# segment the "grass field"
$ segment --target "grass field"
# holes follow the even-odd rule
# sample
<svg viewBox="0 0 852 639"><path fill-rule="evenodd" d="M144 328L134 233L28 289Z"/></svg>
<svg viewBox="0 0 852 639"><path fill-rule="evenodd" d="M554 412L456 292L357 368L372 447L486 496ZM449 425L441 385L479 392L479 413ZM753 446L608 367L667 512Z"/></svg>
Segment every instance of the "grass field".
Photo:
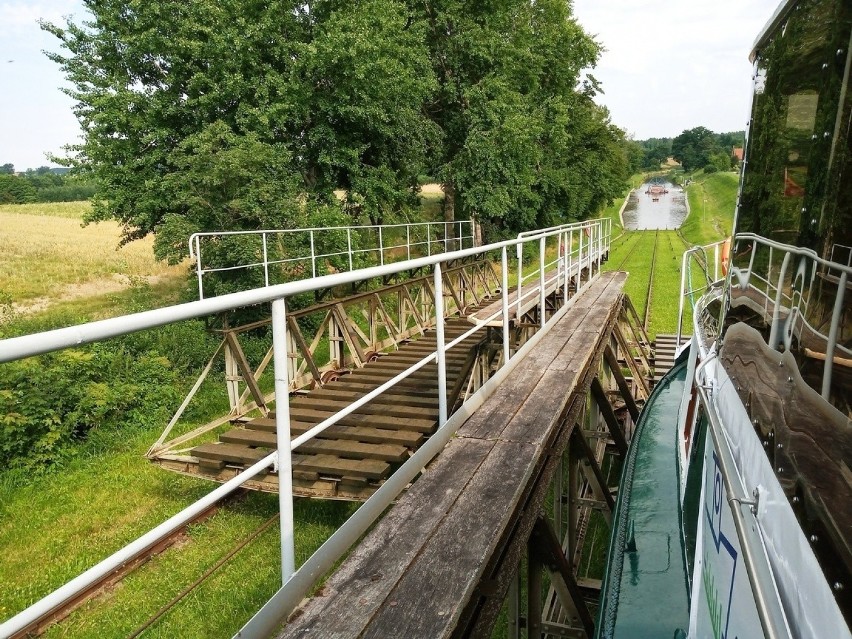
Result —
<svg viewBox="0 0 852 639"><path fill-rule="evenodd" d="M687 189L690 208L690 214L681 227L682 234L691 244L705 245L731 235L739 180L738 174L731 172L720 172L707 175L699 172Z"/></svg>
<svg viewBox="0 0 852 639"><path fill-rule="evenodd" d="M187 265L169 266L154 259L151 239L140 240L118 249L120 230L117 223L111 221L82 227L82 218L89 208L89 202L70 203L13 205L0 205L0 244L4 249L0 255L0 301L14 304L19 308L40 310L58 300L68 301L117 293L126 289L134 283L162 284L173 289L176 280L183 280Z"/></svg>

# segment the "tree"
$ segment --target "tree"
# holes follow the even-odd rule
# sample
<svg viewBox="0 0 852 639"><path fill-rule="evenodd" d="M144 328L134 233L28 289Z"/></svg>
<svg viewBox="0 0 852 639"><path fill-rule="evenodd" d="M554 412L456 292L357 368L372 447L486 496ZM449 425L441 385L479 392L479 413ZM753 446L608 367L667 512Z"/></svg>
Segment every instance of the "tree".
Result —
<svg viewBox="0 0 852 639"><path fill-rule="evenodd" d="M688 171L703 167L712 163L712 156L722 151L713 132L702 126L686 130L672 140L672 156L681 163L684 169Z"/></svg>
<svg viewBox="0 0 852 639"><path fill-rule="evenodd" d="M10 163L5 163L7 164L0 165L0 175L7 174L13 174L15 173L14 169L14 165Z"/></svg>
<svg viewBox="0 0 852 639"><path fill-rule="evenodd" d="M443 143L434 155L430 171L442 178L445 194L445 218L452 221L457 209L500 230L513 231L588 215L596 204L613 196L623 185L626 160L620 144L624 135L609 123L608 113L591 100L598 87L593 77L582 78L582 70L594 66L601 49L572 18L570 4L564 0L545 0L534 3L517 0L494 0L472 3L455 0L436 0L427 3L409 2L412 12L426 22L431 61L439 87L426 111L443 132Z"/></svg>
<svg viewBox="0 0 852 639"><path fill-rule="evenodd" d="M489 0L473 3L451 0L282 1L216 0L144 2L111 0L83 0L93 17L90 22L41 25L59 39L63 52L48 55L65 70L85 137L82 144L70 148L67 163L96 183L97 191L90 220L117 219L124 225L124 243L158 231L157 254L177 260L187 253L178 236L198 231L305 223L312 214L327 217L339 203L333 191L342 189L345 214L378 222L403 216L416 201L417 175L427 169L445 182L447 216L453 218L455 208L508 231L583 216L620 191L628 163L622 131L611 125L608 112L593 102L598 82L582 72L595 64L601 47L575 23L569 0Z"/></svg>
<svg viewBox="0 0 852 639"><path fill-rule="evenodd" d="M36 190L27 180L20 176L12 174L6 174L0 174L0 203L15 204L37 202Z"/></svg>
<svg viewBox="0 0 852 639"><path fill-rule="evenodd" d="M66 71L84 136L83 144L69 148L68 164L93 179L98 189L89 220L118 219L123 225L123 243L140 238L168 224L168 239L159 243L158 254L176 260L186 254L186 247L173 241L177 225L187 232L240 228L256 224L259 207L281 212L276 225L295 225L296 201L334 203L333 189L344 187L352 200L366 203L379 216L402 206L435 132L420 110L434 84L422 40L423 30L408 24L404 5L393 0L368 0L364 2L262 2L258 0L203 0L191 3L168 0L156 3L84 0L94 19L82 24L41 24L59 39L64 52L47 54ZM227 163L236 176L233 184L203 182L209 193L181 193L199 173L197 165ZM262 177L248 179L248 173L258 167L254 157L277 158L269 171L287 187L264 188ZM233 193L239 193L240 207L234 205Z"/></svg>

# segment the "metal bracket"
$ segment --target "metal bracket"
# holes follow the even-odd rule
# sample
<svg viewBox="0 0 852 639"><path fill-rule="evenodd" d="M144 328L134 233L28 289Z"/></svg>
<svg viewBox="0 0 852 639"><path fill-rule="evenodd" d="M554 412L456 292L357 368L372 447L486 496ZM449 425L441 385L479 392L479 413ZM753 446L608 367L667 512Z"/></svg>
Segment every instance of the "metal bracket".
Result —
<svg viewBox="0 0 852 639"><path fill-rule="evenodd" d="M758 488L755 488L752 492L753 499L749 500L742 497L729 497L728 502L731 504L736 503L740 505L747 505L753 515L757 515L760 495Z"/></svg>

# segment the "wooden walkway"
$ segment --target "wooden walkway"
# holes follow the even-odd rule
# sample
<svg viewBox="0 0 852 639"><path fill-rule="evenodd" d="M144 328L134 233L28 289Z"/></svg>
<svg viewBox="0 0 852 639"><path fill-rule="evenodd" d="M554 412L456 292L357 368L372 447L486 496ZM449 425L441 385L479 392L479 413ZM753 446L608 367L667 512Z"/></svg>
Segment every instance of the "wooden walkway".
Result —
<svg viewBox="0 0 852 639"><path fill-rule="evenodd" d="M606 273L576 297L572 307L524 358L490 398L471 416L432 464L326 582L319 595L310 600L280 634L281 638L312 637L422 637L479 636L493 625L533 528L561 455L572 437L586 442L581 429L573 427L598 370L622 304L623 273Z"/></svg>
<svg viewBox="0 0 852 639"><path fill-rule="evenodd" d="M294 451L293 462L294 494L302 496L364 500L436 429L438 416L437 365L432 362L398 384L395 389L381 395ZM420 338L320 388L291 399L291 435L297 437L434 351L436 343L435 330L429 330ZM199 461L193 468L185 464L187 472L222 481L266 456L276 448L275 414L265 417L252 419L221 434L217 442L204 443L192 449L191 455ZM480 331L447 352L447 381L451 407L471 369L478 345L485 335ZM471 328L470 324L461 319L449 319L445 325L445 338L448 342ZM269 473L248 484L251 488L269 491L278 491L277 474Z"/></svg>
<svg viewBox="0 0 852 639"><path fill-rule="evenodd" d="M539 305L541 292L539 277L535 277L521 287L520 294L517 287L508 294L509 316L511 322ZM502 300L498 298L494 301L473 312L468 314L468 318L472 323L498 327L502 326L503 320L501 315L491 320L486 319L502 311ZM545 298L563 288L565 273L560 274L557 269L546 272L544 279L544 292ZM584 283L588 273L587 265L582 268L576 263L569 268L568 278L572 293L576 286L577 278L582 274ZM591 257L594 264L597 259L596 250ZM608 253L604 251L602 261L606 260ZM521 301L519 310L518 302L519 296Z"/></svg>

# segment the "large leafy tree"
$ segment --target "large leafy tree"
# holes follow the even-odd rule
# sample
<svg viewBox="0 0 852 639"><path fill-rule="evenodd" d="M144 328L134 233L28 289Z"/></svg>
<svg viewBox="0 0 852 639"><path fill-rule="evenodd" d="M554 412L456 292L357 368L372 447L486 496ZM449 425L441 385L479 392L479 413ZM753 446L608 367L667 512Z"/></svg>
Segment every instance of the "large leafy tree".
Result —
<svg viewBox="0 0 852 639"><path fill-rule="evenodd" d="M84 143L71 148L70 164L95 179L98 189L90 219L117 219L124 224L124 242L163 230L157 245L160 256L178 259L187 251L176 236L193 231L290 226L302 223L296 202L334 202L333 189L340 188L379 217L404 205L436 131L420 110L434 83L423 42L424 31L409 23L404 4L390 0L303 2L244 0L129 0L84 0L92 18L80 24L41 25L59 38L63 51L48 56L62 66L73 86L69 91L84 132Z"/></svg>
<svg viewBox="0 0 852 639"><path fill-rule="evenodd" d="M95 180L98 190L90 219L119 219L127 242L156 231L158 255L177 260L187 252L182 238L194 231L292 226L307 223L315 213L328 221L330 208L341 207L334 190L343 191L342 210L351 216L385 222L416 202L416 177L426 166L445 182L447 217L458 208L499 230L508 231L585 216L620 190L629 157L622 132L610 124L608 113L592 101L598 84L583 71L595 64L601 47L574 22L569 0L361 0L181 0L83 0L92 17L83 23L42 24L61 41L61 52L48 55L66 70L85 140L70 150L69 163Z"/></svg>
<svg viewBox="0 0 852 639"><path fill-rule="evenodd" d="M601 47L585 33L572 17L570 3L565 0L543 0L533 3L522 0L481 0L473 3L456 0L432 0L428 2L410 2L413 12L426 22L432 65L440 86L428 108L430 116L443 132L443 144L434 158L434 169L444 182L446 217L452 219L457 209L505 232L585 216L620 190L627 170L622 132L610 125L607 112L592 101L597 87L594 77L583 77L583 70L595 65Z"/></svg>
<svg viewBox="0 0 852 639"><path fill-rule="evenodd" d="M690 171L713 163L713 156L722 152L716 134L702 126L684 131L673 139L671 148L673 157L680 162L685 170Z"/></svg>

